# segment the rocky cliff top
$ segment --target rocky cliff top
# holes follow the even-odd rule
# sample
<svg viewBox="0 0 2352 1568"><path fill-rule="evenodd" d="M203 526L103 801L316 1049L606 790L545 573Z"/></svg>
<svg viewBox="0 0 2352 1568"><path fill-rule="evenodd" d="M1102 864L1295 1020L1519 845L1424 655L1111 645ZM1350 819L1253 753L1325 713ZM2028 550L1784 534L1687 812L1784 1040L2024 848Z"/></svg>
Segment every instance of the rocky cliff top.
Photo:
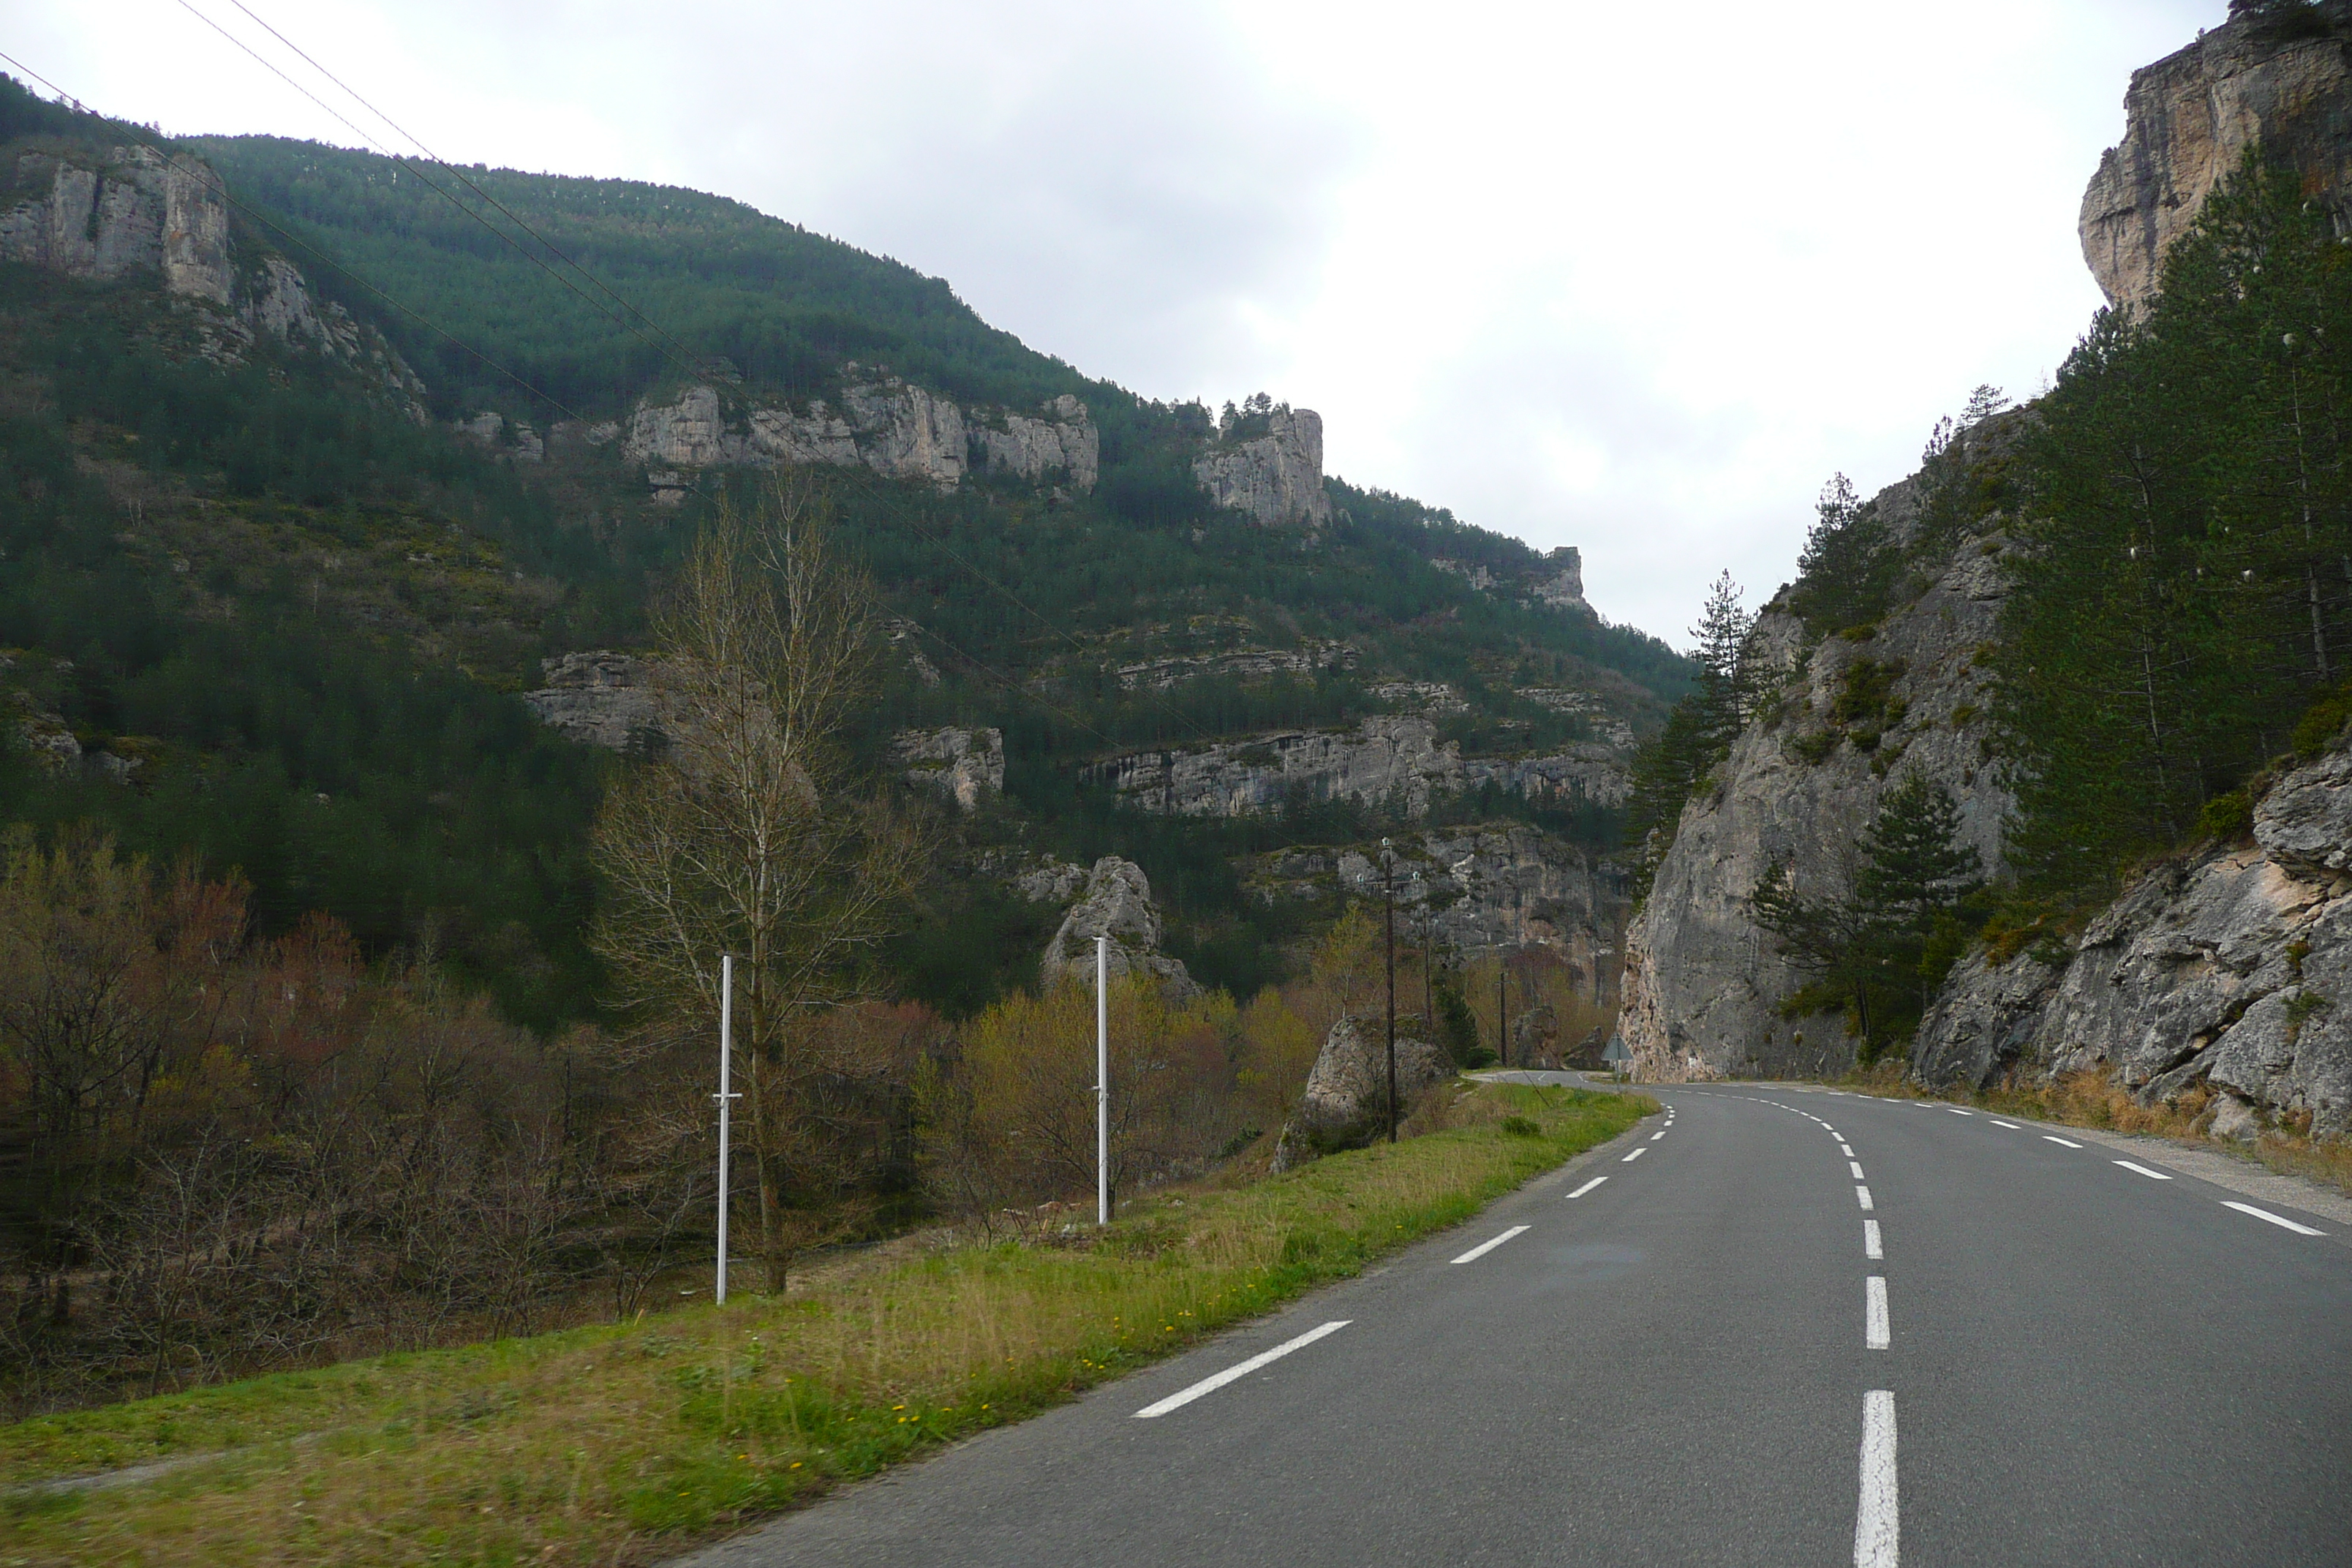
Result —
<svg viewBox="0 0 2352 1568"><path fill-rule="evenodd" d="M2124 140L2105 153L2084 196L2079 228L2085 261L2111 303L2137 310L2158 293L2164 252L2194 222L2205 196L2238 167L2250 146L2284 159L2301 174L2305 190L2334 210L2341 232L2352 212L2352 65L2346 49L2352 37L2352 0L2326 0L2316 5L2245 4L2241 0L2224 26L2201 34L2196 42L2134 73L2125 101L2126 124Z"/></svg>

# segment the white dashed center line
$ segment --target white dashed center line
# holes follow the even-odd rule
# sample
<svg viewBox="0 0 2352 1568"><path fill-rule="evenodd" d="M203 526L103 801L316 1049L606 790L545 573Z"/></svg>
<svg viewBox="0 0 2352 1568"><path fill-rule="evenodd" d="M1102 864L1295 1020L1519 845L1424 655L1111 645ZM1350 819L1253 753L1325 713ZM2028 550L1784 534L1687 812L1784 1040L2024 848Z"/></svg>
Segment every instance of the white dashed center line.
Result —
<svg viewBox="0 0 2352 1568"><path fill-rule="evenodd" d="M2147 1178L2161 1181L2170 1181L2172 1176L2130 1161L2117 1159L2113 1163Z"/></svg>
<svg viewBox="0 0 2352 1568"><path fill-rule="evenodd" d="M1946 1107L1952 1113L1966 1116L1974 1116L1974 1112L1953 1107Z"/></svg>
<svg viewBox="0 0 2352 1568"><path fill-rule="evenodd" d="M1891 1337L1885 1282L1883 1277L1866 1277L1865 1285L1866 1347L1874 1350L1888 1350Z"/></svg>
<svg viewBox="0 0 2352 1568"><path fill-rule="evenodd" d="M2010 1130L2021 1130L2017 1124L2011 1123L1995 1119L1991 1119L1994 1125Z"/></svg>
<svg viewBox="0 0 2352 1568"><path fill-rule="evenodd" d="M1865 1211L1873 1210L1874 1205L1870 1191L1866 1185L1857 1185L1856 1192L1860 1208Z"/></svg>
<svg viewBox="0 0 2352 1568"><path fill-rule="evenodd" d="M1874 1219L1865 1219L1864 1223L1864 1234L1866 1258L1870 1259L1883 1259L1883 1239L1879 1223Z"/></svg>
<svg viewBox="0 0 2352 1568"><path fill-rule="evenodd" d="M1853 1552L1854 1568L1898 1568L1899 1523L1895 1400L1891 1391L1866 1392L1859 1472L1859 1499Z"/></svg>
<svg viewBox="0 0 2352 1568"><path fill-rule="evenodd" d="M1630 1163L1635 1160L1647 1152L1647 1146L1637 1148L1622 1159L1621 1163Z"/></svg>
<svg viewBox="0 0 2352 1568"><path fill-rule="evenodd" d="M1662 1139L1665 1134L1665 1131L1662 1129L1651 1138L1650 1142L1654 1142Z"/></svg>
<svg viewBox="0 0 2352 1568"><path fill-rule="evenodd" d="M2303 1236L2320 1237L2326 1233L2244 1203L2223 1199L2223 1206L2253 1216Z"/></svg>
<svg viewBox="0 0 2352 1568"><path fill-rule="evenodd" d="M2044 1135L2045 1141L2051 1142L2071 1149L2081 1149L2084 1145L2053 1135Z"/></svg>
<svg viewBox="0 0 2352 1568"><path fill-rule="evenodd" d="M1526 1224L1512 1227L1450 1260L1452 1265L1460 1265L1473 1261L1501 1246L1529 1228Z"/></svg>
<svg viewBox="0 0 2352 1568"><path fill-rule="evenodd" d="M1851 1175L1858 1182L1864 1179L1864 1173L1857 1162L1849 1161Z"/></svg>
<svg viewBox="0 0 2352 1568"><path fill-rule="evenodd" d="M1604 1183L1608 1178L1604 1175L1594 1177L1566 1196L1570 1199L1580 1197Z"/></svg>
<svg viewBox="0 0 2352 1568"><path fill-rule="evenodd" d="M1134 1413L1137 1418L1152 1418L1167 1414L1347 1326L1349 1321L1337 1321L1327 1323L1258 1355L1246 1360Z"/></svg>
<svg viewBox="0 0 2352 1568"><path fill-rule="evenodd" d="M1849 1145L1840 1142L1840 1151L1843 1155L1852 1158L1853 1152Z"/></svg>

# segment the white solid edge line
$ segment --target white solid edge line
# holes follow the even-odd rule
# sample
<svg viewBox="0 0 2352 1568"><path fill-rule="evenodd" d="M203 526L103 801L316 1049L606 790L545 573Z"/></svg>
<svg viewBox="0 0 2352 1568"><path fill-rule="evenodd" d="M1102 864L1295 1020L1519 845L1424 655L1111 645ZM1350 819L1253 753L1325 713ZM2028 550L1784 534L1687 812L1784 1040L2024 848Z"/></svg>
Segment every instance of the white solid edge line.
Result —
<svg viewBox="0 0 2352 1568"><path fill-rule="evenodd" d="M2084 1145L2053 1135L2043 1135L2046 1141L2060 1144L2070 1149L2081 1149Z"/></svg>
<svg viewBox="0 0 2352 1568"><path fill-rule="evenodd" d="M1866 1323L1865 1327L1866 1347L1874 1350L1889 1349L1890 1332L1886 1286L1884 1277L1866 1277L1865 1285Z"/></svg>
<svg viewBox="0 0 2352 1568"><path fill-rule="evenodd" d="M1621 1163L1630 1163L1647 1152L1647 1145L1637 1148L1622 1159Z"/></svg>
<svg viewBox="0 0 2352 1568"><path fill-rule="evenodd" d="M1591 1191L1609 1178L1604 1174L1591 1179L1566 1196L1570 1199L1580 1197Z"/></svg>
<svg viewBox="0 0 2352 1568"><path fill-rule="evenodd" d="M1475 1260L1528 1229L1529 1226L1520 1225L1512 1227L1450 1260L1452 1265L1461 1265Z"/></svg>
<svg viewBox="0 0 2352 1568"><path fill-rule="evenodd" d="M1349 1321L1342 1320L1325 1323L1309 1331L1192 1384L1135 1413L1135 1418L1153 1418L1174 1410L1349 1325Z"/></svg>
<svg viewBox="0 0 2352 1568"><path fill-rule="evenodd" d="M1865 1393L1859 1471L1859 1496L1853 1554L1854 1568L1899 1568L1899 1523L1896 1429L1894 1394L1880 1390Z"/></svg>
<svg viewBox="0 0 2352 1568"><path fill-rule="evenodd" d="M1853 1179L1859 1182L1864 1179L1864 1174L1863 1169L1858 1163L1849 1159L1850 1171Z"/></svg>
<svg viewBox="0 0 2352 1568"><path fill-rule="evenodd" d="M1870 1259L1884 1259L1883 1240L1879 1224L1875 1219L1865 1219L1864 1223L1865 1251L1866 1258Z"/></svg>
<svg viewBox="0 0 2352 1568"><path fill-rule="evenodd" d="M2119 1159L2113 1162L2116 1165L2148 1178L2162 1181L2168 1181L2174 1178L2168 1174L2127 1160Z"/></svg>
<svg viewBox="0 0 2352 1568"><path fill-rule="evenodd" d="M2253 1216L2303 1236L2319 1237L2327 1234L2251 1205L2229 1200L2222 1200L2223 1206Z"/></svg>
<svg viewBox="0 0 2352 1568"><path fill-rule="evenodd" d="M1872 1210L1874 1205L1870 1191L1866 1185L1857 1185L1855 1189L1858 1198L1860 1207L1866 1212Z"/></svg>

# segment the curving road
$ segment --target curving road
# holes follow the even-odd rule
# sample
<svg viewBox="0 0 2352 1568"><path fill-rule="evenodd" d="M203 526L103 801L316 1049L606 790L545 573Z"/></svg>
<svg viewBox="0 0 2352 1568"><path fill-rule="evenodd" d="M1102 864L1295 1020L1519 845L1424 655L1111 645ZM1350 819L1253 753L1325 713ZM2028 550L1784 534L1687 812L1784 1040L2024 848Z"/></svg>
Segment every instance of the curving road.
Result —
<svg viewBox="0 0 2352 1568"><path fill-rule="evenodd" d="M2157 1164L2084 1134L1928 1102L1893 1102L1787 1085L1654 1087L1667 1111L1376 1270L1024 1425L992 1433L690 1559L699 1568L815 1564L1102 1565L1625 1564L2345 1564L2352 1562L2352 1225Z"/></svg>

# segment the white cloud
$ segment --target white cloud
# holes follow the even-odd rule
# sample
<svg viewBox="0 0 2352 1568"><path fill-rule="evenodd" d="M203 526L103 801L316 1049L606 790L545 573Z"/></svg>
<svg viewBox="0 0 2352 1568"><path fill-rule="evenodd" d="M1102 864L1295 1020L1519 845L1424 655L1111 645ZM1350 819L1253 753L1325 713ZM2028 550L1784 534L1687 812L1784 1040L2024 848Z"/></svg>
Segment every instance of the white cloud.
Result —
<svg viewBox="0 0 2352 1568"><path fill-rule="evenodd" d="M1987 0L1962 12L1866 0L1412 6L1300 0L1122 7L1035 0L981 7L928 0L858 5L713 0L688 13L620 5L422 0L311 5L246 1L450 158L664 181L716 191L945 277L985 316L1042 349L1153 396L1236 397L1261 388L1325 413L1331 468L1530 540L1584 547L1589 591L1605 612L1679 640L1708 579L1726 564L1759 596L1788 575L1821 481L1843 468L1867 492L1908 470L1932 421L1985 380L2027 393L2055 367L2098 301L2074 238L2076 205L2100 150L2117 137L2127 75L2221 19L2224 0ZM103 110L185 132L264 132L354 140L168 0L19 0L10 51ZM261 37L227 0L194 0L235 32Z"/></svg>

